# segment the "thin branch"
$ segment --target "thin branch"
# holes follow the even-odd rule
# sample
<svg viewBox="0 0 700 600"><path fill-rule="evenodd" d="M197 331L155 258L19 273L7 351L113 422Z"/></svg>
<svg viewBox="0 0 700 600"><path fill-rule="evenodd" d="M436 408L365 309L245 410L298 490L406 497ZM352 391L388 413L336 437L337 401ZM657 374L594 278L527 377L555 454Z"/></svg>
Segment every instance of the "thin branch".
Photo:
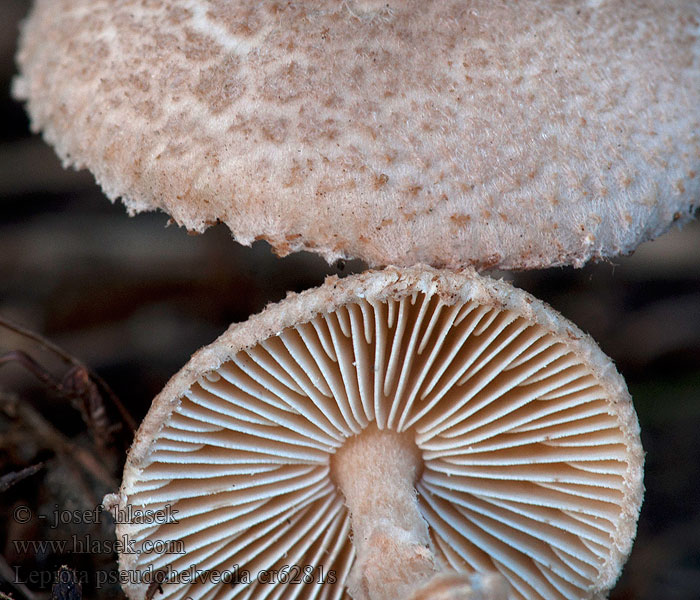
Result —
<svg viewBox="0 0 700 600"><path fill-rule="evenodd" d="M79 410L97 445L102 449L110 439L113 428L110 424L105 410L103 398L94 382L90 377L86 369L80 366L72 366L60 381L31 356L22 350L13 350L0 356L0 365L16 362L33 374L45 385L60 396L69 400Z"/></svg>
<svg viewBox="0 0 700 600"><path fill-rule="evenodd" d="M36 433L38 437L54 450L56 454L65 458L72 462L77 462L84 470L109 489L117 489L117 483L96 458L93 454L73 442L57 429L29 404L15 401L11 397L0 395L0 405L4 409L9 407L9 415L14 411L20 419Z"/></svg>
<svg viewBox="0 0 700 600"><path fill-rule="evenodd" d="M35 474L43 468L44 462L35 464L21 470L8 473L0 477L0 493L6 491L17 483Z"/></svg>
<svg viewBox="0 0 700 600"><path fill-rule="evenodd" d="M0 554L0 576L17 591L23 595L28 600L43 600L49 597L48 594L40 594L32 591L23 583L15 580L17 579L14 571L7 561L4 556ZM2 596L0 596L0 600L2 600Z"/></svg>
<svg viewBox="0 0 700 600"><path fill-rule="evenodd" d="M20 350L12 350L0 356L0 366L14 362L19 363L41 381L44 385L61 395L65 394L61 384L54 376L27 353Z"/></svg>
<svg viewBox="0 0 700 600"><path fill-rule="evenodd" d="M57 345L38 333L11 322L0 316L0 326L35 342L43 348L53 353L59 357L65 362L75 367L83 369L88 373L90 377L99 387L116 407L133 436L137 427L136 422L127 409L103 378L77 358L68 353Z"/></svg>

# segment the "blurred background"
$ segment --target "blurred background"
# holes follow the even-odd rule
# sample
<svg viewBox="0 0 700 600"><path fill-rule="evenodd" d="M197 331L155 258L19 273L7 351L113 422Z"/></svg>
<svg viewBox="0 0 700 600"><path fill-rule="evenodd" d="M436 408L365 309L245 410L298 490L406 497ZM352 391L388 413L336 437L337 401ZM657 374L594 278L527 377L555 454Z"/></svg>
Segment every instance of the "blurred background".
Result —
<svg viewBox="0 0 700 600"><path fill-rule="evenodd" d="M109 204L88 173L63 170L51 149L29 131L24 111L9 95L18 25L28 7L28 0L2 0L0 26L0 316L50 340L63 352L62 357L39 340L0 326L0 591L17 599L43 600L51 597L50 575L64 563L77 571L85 598L123 598L113 578L117 563L103 542L114 537L111 519L103 514L95 524L82 517L52 528L53 510L92 510L105 493L117 490L124 453L130 439L129 425L103 385L77 386L78 393L66 393L65 376L79 361L103 379L139 423L152 399L197 348L214 340L227 326L296 291L319 285L328 274L344 275L364 269L358 261L330 266L318 257L303 253L279 260L263 242L246 249L234 243L223 225L192 237L176 227L167 227L168 216L153 213L129 219L122 206ZM611 598L615 600L697 600L700 596L700 223L696 222L643 246L632 256L578 270L568 268L517 274L496 273L546 301L594 337L627 379L639 416L646 453L646 495L633 553ZM71 553L56 546L22 546L17 540L72 542L73 537L96 544Z"/></svg>

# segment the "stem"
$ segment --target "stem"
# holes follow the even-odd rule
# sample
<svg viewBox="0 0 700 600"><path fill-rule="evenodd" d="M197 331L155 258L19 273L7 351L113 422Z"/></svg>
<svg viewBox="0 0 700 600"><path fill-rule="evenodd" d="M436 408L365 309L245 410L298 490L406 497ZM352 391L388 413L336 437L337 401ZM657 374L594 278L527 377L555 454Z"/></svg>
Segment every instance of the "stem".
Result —
<svg viewBox="0 0 700 600"><path fill-rule="evenodd" d="M346 442L332 459L332 473L345 498L351 517L354 543L357 555L348 582L348 591L354 600L392 600L409 597L438 573L428 534L428 527L419 511L414 484L420 472L422 460L410 433L399 434L391 431L380 431L373 426Z"/></svg>

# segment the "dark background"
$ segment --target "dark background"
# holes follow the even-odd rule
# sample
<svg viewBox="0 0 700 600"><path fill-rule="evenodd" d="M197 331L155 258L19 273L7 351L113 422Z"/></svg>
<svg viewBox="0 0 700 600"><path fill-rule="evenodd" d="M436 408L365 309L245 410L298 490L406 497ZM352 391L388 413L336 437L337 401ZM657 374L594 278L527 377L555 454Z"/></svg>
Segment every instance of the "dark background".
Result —
<svg viewBox="0 0 700 600"><path fill-rule="evenodd" d="M0 17L0 316L41 334L100 374L138 421L146 412L152 398L197 348L214 340L232 322L241 321L287 293L319 285L327 274L345 274L363 269L359 262L329 267L318 257L304 253L278 259L263 242L246 249L234 243L223 225L194 237L168 224L165 214L148 214L129 219L122 206L108 203L89 174L63 170L51 150L36 136L30 136L22 107L11 100L9 92L18 24L28 7L27 0L1 0ZM641 247L635 255L577 270L566 268L510 275L495 272L549 303L594 337L626 377L638 411L646 453L646 495L634 549L612 600L697 600L700 596L700 224L696 222ZM63 563L72 566L84 580L83 597L122 597L116 584L95 589L96 574L112 574L116 560L103 541L113 539L110 517L103 516L100 523L68 523L52 530L50 520L53 509L94 509L104 493L116 490L129 433L124 425L107 440L91 435L74 403L50 390L17 362L0 364L0 476L40 463L39 471L0 494L0 591L31 600L49 598L50 585L41 582ZM27 352L59 380L68 366L39 344L0 326L0 356L15 349ZM18 548L16 540L69 540L96 540L97 547L78 553ZM32 509L32 518L24 525L11 517L23 505ZM104 407L112 424L122 420L107 398Z"/></svg>

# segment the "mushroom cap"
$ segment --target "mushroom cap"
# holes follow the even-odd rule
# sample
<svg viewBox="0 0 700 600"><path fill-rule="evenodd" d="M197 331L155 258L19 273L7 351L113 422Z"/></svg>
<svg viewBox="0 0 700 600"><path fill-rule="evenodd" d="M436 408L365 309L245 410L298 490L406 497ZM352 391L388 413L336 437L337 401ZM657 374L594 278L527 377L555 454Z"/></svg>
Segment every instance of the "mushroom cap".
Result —
<svg viewBox="0 0 700 600"><path fill-rule="evenodd" d="M573 264L633 251L640 243L664 233L674 221L688 221L700 199L700 2L643 0L494 2L489 0L304 2L87 0L38 0L23 30L14 95L26 101L34 130L41 130L66 164L90 169L111 200L121 197L131 213L162 208L178 223L197 233L222 220L242 245L265 238L280 255L299 250L317 251L327 259L361 258L371 266L426 263L434 266L521 269Z"/></svg>
<svg viewBox="0 0 700 600"><path fill-rule="evenodd" d="M211 345L197 352L156 398L130 450L118 499L119 506L158 511L171 506L178 522L159 524L121 523L116 534L129 537L139 549L158 540L181 540L188 554L120 554L120 568L130 573L164 570L177 574L193 566L204 573L238 567L249 572L252 583L231 587L217 586L203 577L194 587L173 576L162 598L258 598L269 592L275 598L350 598L343 587L354 558L350 518L332 472L332 456L349 439L371 427L412 435L423 466L414 488L438 564L451 571L500 573L513 589L513 598L598 598L613 585L630 550L643 493L642 478L643 458L636 416L624 381L594 342L550 307L511 285L466 272L454 273L421 266L406 269L390 268L341 279L329 278L323 286L288 298L230 329ZM286 566L320 568L337 579L330 592L321 592L317 583L274 590L255 577ZM130 598L143 598L148 585L131 582L124 587Z"/></svg>

